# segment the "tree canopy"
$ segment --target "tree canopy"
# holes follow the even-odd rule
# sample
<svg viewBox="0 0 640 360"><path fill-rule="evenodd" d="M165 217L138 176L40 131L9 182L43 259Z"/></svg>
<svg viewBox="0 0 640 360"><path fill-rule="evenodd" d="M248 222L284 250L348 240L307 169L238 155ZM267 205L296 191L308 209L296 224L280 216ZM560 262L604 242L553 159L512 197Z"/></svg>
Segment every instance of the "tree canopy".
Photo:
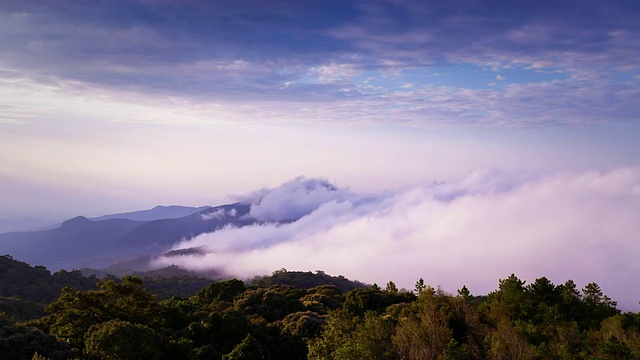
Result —
<svg viewBox="0 0 640 360"><path fill-rule="evenodd" d="M232 279L213 282L190 296L160 299L146 288L142 279L135 277L100 280L89 290L63 287L57 299L45 307L46 315L26 322L0 314L0 353L3 359L345 359L434 359L439 360L472 359L638 359L640 354L640 314L622 312L616 309L616 303L605 295L597 284L589 283L580 291L572 280L556 285L543 276L528 284L512 274L497 282L497 289L486 296L474 296L465 285L454 296L417 279L414 291L400 289L390 280L384 289L377 287L357 287L345 291L333 284L324 284L311 287L279 284L267 277L261 278L263 286ZM286 273L283 269L275 274L290 280L299 275L303 279L293 281L305 283L309 273ZM34 269L42 275L47 269ZM83 284L72 276L76 284Z"/></svg>

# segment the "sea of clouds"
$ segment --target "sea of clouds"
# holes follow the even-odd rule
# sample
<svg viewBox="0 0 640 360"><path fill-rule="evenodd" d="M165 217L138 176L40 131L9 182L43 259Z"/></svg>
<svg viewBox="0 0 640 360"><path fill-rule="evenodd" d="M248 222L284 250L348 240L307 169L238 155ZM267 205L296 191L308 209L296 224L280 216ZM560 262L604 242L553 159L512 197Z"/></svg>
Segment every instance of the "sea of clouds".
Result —
<svg viewBox="0 0 640 360"><path fill-rule="evenodd" d="M238 228L230 227L182 241L173 250L200 247L205 253L158 258L153 262L157 266L175 265L194 270L219 269L231 275L244 278L270 273L276 269L311 271L317 270L380 285L392 280L401 287L412 289L419 278L434 286L441 285L446 291L454 292L464 284L475 294L485 294L497 288L498 280L513 273L529 282L544 275L558 285L572 278L580 287L593 280L625 310L637 310L640 290L637 284L640 271L640 168L622 168L604 172L571 172L542 175L482 170L456 181L444 182L379 194L359 194L335 187L324 180L298 178L274 189L260 191L242 199L253 204L249 215L259 220L260 224Z"/></svg>

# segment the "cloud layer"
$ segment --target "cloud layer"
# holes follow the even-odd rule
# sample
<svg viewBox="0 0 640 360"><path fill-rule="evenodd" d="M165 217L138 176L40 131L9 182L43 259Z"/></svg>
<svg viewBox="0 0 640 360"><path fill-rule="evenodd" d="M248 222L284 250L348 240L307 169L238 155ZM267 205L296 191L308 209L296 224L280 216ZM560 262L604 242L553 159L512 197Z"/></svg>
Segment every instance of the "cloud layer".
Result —
<svg viewBox="0 0 640 360"><path fill-rule="evenodd" d="M228 228L183 242L174 249L202 247L208 254L156 259L156 266L175 264L192 269L220 269L239 277L268 273L282 267L292 270L322 270L372 283L383 284L390 280L410 289L418 278L453 292L465 283L475 294L484 294L496 288L498 279L513 273L529 281L545 275L558 284L573 278L580 286L594 280L625 309L637 308L640 292L634 284L640 274L638 237L640 226L636 216L640 211L640 168L625 168L608 172L566 173L543 177L508 174L494 171L477 172L456 183L433 184L391 194L347 199L326 198L324 203L298 221L282 224L270 223L240 228ZM318 199L318 194L286 191L290 183L270 193L273 197L284 195L289 200L273 203L284 207L306 202L307 197Z"/></svg>
<svg viewBox="0 0 640 360"><path fill-rule="evenodd" d="M319 123L409 123L420 126L479 125L529 127L637 121L640 73L636 59L640 57L640 27L637 22L640 12L637 2L623 1L580 4L558 1L500 1L487 3L463 0L441 3L412 1L376 1L369 3L334 1L304 1L266 6L257 1L115 1L89 5L69 1L52 6L46 0L0 4L0 38L4 45L0 50L0 80L11 79L12 88L21 84L23 93L35 82L61 93L72 87L106 89L109 94L143 93L161 103L178 99L186 108L216 108L209 115L229 112L234 121L299 121ZM0 124L22 122L32 106L17 105L9 98L10 113L0 117ZM172 121L150 113L149 121Z"/></svg>

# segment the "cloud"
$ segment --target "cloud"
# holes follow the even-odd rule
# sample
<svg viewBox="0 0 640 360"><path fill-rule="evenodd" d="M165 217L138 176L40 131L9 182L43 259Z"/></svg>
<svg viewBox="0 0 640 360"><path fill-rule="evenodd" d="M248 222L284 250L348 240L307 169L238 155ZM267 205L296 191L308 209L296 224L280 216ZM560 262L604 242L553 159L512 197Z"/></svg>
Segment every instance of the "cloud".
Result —
<svg viewBox="0 0 640 360"><path fill-rule="evenodd" d="M206 221L207 220L213 220L220 219L226 217L236 217L237 215L237 209L233 208L229 210L224 210L226 209L222 208L220 209L219 209L209 213L201 214L201 219Z"/></svg>
<svg viewBox="0 0 640 360"><path fill-rule="evenodd" d="M531 126L637 121L637 60L640 56L640 28L636 22L640 8L634 3L605 2L577 7L571 4L528 1L515 3L505 2L496 7L464 0L445 5L435 3L379 1L372 4L302 1L284 6L266 6L254 1L193 1L177 6L172 2L113 1L93 6L68 1L54 7L41 1L0 4L1 39L5 45L0 50L0 70L20 71L33 81L77 82L107 89L115 94L133 91L153 98L160 103L167 97L198 105L220 105L236 121L300 121L318 123L409 123L430 126L452 125ZM513 68L566 73L572 80L552 84L531 78L522 87L534 90L551 87L554 93L530 92L522 99L513 97L511 90L491 85L479 92L469 83L459 84L444 75L435 83L417 76L411 71L463 64L494 71ZM389 75L398 76L398 86L388 85ZM524 99L531 111L516 111ZM562 95L561 112L554 105L558 94ZM401 84L413 84L411 98L406 90ZM582 107L591 103L596 111ZM15 122L16 115L3 122ZM431 96L424 91L440 93ZM449 102L437 101L441 96Z"/></svg>
<svg viewBox="0 0 640 360"><path fill-rule="evenodd" d="M640 208L640 168L623 168L608 172L562 173L546 176L526 176L493 171L477 172L457 182L435 184L353 201L348 199L343 201L309 192L311 199L323 198L327 201L299 220L282 224L273 223L221 230L180 243L175 249L202 247L208 254L156 259L156 266L175 264L192 269L220 269L239 277L265 274L282 267L292 270L322 270L372 283L384 283L390 280L410 289L421 276L429 283L453 291L465 284L476 294L484 294L496 288L498 279L513 273L529 281L545 275L558 284L572 278L580 285L595 281L625 309L635 308L640 297L640 291L633 285L640 274L640 248L636 241L640 228L637 218ZM282 202L271 202L287 207L285 199L302 195L298 190L272 192L272 196L282 196ZM297 188L293 181L282 188Z"/></svg>
<svg viewBox="0 0 640 360"><path fill-rule="evenodd" d="M352 78L362 72L358 68L351 64L340 64L332 63L330 64L322 65L316 69L318 81L322 83L330 83Z"/></svg>
<svg viewBox="0 0 640 360"><path fill-rule="evenodd" d="M315 211L321 206L329 202L342 202L348 199L355 199L355 195L343 190L338 189L326 180L320 179L307 179L303 177L298 177L295 179L285 183L274 189L260 191L253 195L245 197L242 201L247 202L252 204L249 216L263 222L293 221L298 219Z"/></svg>

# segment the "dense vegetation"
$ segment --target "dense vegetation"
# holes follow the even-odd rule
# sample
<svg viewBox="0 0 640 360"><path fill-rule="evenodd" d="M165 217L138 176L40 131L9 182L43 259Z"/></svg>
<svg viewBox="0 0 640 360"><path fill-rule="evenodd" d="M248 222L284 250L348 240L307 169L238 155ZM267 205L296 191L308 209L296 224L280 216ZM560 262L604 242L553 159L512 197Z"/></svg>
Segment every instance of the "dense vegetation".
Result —
<svg viewBox="0 0 640 360"><path fill-rule="evenodd" d="M81 290L95 289L97 277L85 277L77 270L71 272L62 270L53 274L43 266L32 267L26 263L15 260L10 255L0 256L0 311L16 319L25 320L40 317L44 315L43 309L45 305L55 301L61 293L62 288L66 286Z"/></svg>
<svg viewBox="0 0 640 360"><path fill-rule="evenodd" d="M0 315L0 353L4 359L362 359L638 359L640 354L640 314L618 312L615 302L604 295L597 284L591 283L579 291L571 280L559 286L542 277L529 284L512 275L499 281L498 289L484 297L473 296L465 286L454 295L429 287L420 278L413 291L400 290L390 281L385 288L352 286L344 291L335 284L318 284L313 281L324 277L328 282L347 280L320 273L287 272L283 268L270 277L258 278L255 285L232 279L211 283L191 296L160 300L144 287L143 279L136 277L100 280L94 289L78 291L65 286L57 299L45 307L46 315L26 322L17 322L8 316ZM278 284L278 279L295 282L297 286Z"/></svg>

